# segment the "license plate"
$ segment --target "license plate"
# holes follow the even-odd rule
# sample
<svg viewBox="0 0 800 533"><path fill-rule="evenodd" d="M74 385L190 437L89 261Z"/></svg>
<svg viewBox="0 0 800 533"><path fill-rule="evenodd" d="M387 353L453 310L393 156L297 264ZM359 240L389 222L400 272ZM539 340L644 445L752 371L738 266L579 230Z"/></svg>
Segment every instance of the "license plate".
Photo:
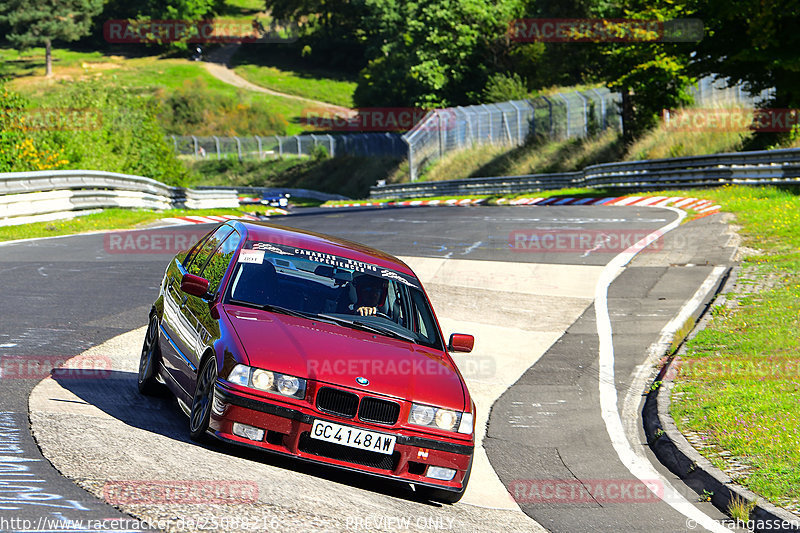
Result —
<svg viewBox="0 0 800 533"><path fill-rule="evenodd" d="M396 440L396 436L374 432L337 424L321 420L315 420L312 425L312 428L310 436L315 439L359 449L371 451L389 455L393 453Z"/></svg>

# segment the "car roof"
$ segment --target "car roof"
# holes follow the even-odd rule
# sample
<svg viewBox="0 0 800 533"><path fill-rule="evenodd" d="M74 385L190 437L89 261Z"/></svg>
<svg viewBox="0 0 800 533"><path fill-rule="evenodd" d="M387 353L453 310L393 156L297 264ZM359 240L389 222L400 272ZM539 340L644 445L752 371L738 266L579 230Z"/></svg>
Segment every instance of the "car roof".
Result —
<svg viewBox="0 0 800 533"><path fill-rule="evenodd" d="M340 256L388 268L416 277L412 270L401 260L389 254L356 242L306 230L281 226L274 224L262 222L236 220L229 223L245 235L248 240L286 245Z"/></svg>

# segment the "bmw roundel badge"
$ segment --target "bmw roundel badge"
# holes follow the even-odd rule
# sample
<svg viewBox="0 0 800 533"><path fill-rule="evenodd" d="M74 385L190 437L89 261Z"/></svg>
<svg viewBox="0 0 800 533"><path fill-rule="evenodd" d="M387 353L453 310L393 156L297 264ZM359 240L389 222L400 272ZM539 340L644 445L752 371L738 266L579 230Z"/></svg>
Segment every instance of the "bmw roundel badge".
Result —
<svg viewBox="0 0 800 533"><path fill-rule="evenodd" d="M369 385L369 381L367 378L363 377L358 377L357 376L356 381L359 385L365 386Z"/></svg>

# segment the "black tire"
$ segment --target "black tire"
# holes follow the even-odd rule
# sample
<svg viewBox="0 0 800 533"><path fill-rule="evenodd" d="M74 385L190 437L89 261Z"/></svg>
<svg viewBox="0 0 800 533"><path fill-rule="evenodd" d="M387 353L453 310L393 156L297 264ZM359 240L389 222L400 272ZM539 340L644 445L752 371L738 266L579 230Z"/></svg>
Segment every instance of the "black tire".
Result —
<svg viewBox="0 0 800 533"><path fill-rule="evenodd" d="M157 369L161 359L159 343L159 326L157 317L154 313L151 317L144 341L139 365L138 378L138 389L141 394L148 395L155 395L160 392L160 384L156 378Z"/></svg>
<svg viewBox="0 0 800 533"><path fill-rule="evenodd" d="M417 486L416 489L422 497L427 500L450 504L454 504L461 500L466 491L466 490L471 472L471 462L465 475L463 485L461 491L453 491L433 488L426 486Z"/></svg>
<svg viewBox="0 0 800 533"><path fill-rule="evenodd" d="M217 378L217 368L215 356L211 356L205 360L198 377L190 411L190 421L189 426L190 432L190 436L193 440L200 441L204 440L209 423L215 383Z"/></svg>

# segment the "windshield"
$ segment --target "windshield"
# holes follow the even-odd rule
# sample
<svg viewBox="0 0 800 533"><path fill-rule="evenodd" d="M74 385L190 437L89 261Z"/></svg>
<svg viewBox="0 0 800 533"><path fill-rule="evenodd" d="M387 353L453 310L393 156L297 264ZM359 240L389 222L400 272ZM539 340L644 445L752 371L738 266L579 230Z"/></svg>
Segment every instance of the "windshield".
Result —
<svg viewBox="0 0 800 533"><path fill-rule="evenodd" d="M339 256L272 243L247 241L241 251L231 279L228 295L228 303L262 308L269 311L322 320L343 326L410 341L438 349L444 348L430 308L418 281L415 277L375 265Z"/></svg>

